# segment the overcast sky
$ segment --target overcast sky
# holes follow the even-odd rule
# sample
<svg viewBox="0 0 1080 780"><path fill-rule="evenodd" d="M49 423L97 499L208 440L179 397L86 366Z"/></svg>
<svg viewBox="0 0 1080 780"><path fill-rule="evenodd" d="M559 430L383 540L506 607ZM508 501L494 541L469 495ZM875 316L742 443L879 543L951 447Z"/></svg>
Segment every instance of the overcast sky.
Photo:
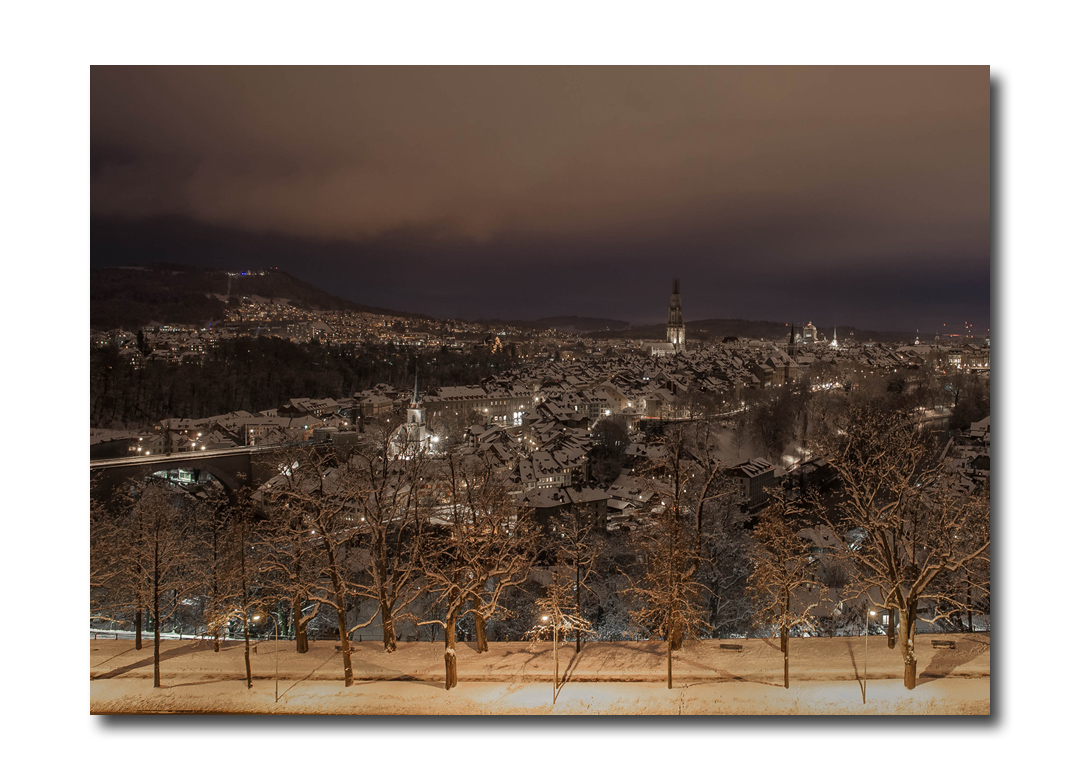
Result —
<svg viewBox="0 0 1080 780"><path fill-rule="evenodd" d="M728 317L957 333L969 320L978 334L990 328L994 150L991 84L987 67L514 67L190 68L96 67L91 70L91 264L118 265L159 260L233 269L273 266L356 302L439 316L530 318L568 314L662 323L673 276L681 278L685 319Z"/></svg>

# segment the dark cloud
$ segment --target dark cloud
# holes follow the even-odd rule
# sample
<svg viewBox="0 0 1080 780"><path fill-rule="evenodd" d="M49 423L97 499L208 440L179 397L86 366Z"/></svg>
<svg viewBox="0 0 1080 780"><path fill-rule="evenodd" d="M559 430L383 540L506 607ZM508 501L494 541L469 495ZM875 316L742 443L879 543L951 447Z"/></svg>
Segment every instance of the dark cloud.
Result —
<svg viewBox="0 0 1080 780"><path fill-rule="evenodd" d="M568 312L646 321L663 320L663 289L674 275L683 277L687 317L851 317L870 327L928 327L934 320L989 318L992 180L991 92L987 67L745 68L718 67L546 68L274 68L92 68L91 145L92 262L102 264L142 252L198 264L273 264L369 303L446 316L540 316Z"/></svg>

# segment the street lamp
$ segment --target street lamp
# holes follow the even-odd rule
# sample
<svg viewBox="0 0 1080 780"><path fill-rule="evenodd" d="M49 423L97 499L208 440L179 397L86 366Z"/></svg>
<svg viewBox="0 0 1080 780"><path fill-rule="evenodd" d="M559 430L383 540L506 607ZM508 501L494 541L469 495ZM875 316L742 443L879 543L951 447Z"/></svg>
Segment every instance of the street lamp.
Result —
<svg viewBox="0 0 1080 780"><path fill-rule="evenodd" d="M555 704L557 696L558 670L558 649L557 636L558 626L555 620L550 616L545 614L541 616L541 621L547 623L550 619L553 633L553 649L554 665L553 688L553 705Z"/></svg>
<svg viewBox="0 0 1080 780"><path fill-rule="evenodd" d="M278 643L279 637L279 627L277 618L274 613L270 613L270 616L273 620L275 631L275 650L274 654L275 660L275 703L277 703L279 698L278 693L279 680L278 671L278 661L279 647ZM253 617L253 621L257 623L263 614L257 614Z"/></svg>
<svg viewBox="0 0 1080 780"><path fill-rule="evenodd" d="M865 703L867 679L867 667L868 645L868 628L869 618L877 615L876 611L871 610L867 612L865 624L864 637L864 688L863 693L864 703Z"/></svg>

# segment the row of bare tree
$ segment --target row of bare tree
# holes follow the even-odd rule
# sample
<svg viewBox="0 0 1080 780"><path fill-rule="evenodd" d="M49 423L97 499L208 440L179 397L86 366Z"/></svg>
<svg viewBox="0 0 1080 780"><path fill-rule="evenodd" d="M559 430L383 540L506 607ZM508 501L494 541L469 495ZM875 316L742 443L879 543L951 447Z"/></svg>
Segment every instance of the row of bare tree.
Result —
<svg viewBox="0 0 1080 780"><path fill-rule="evenodd" d="M853 601L897 615L907 684L915 682L914 630L919 620L947 619L962 610L989 606L989 496L944 470L929 439L903 415L872 405L850 404L821 428L811 447L835 469L837 486L825 493L780 493L754 522L738 511L735 490L718 455L720 430L704 422L675 426L663 437L665 455L643 470L660 501L630 543L606 537L594 523L571 512L541 523L514 498L507 466L479 452L455 452L439 457L390 447L389 434L369 437L351 450L294 448L275 454L275 477L255 491L231 497L204 487L201 497L161 480L139 484L107 503L92 505L92 607L96 616L135 621L139 647L145 610L154 629L155 686L160 684L160 629L172 616L196 603L216 651L232 625L250 642L251 624L273 620L289 628L299 652L307 652L310 622L332 616L342 657L344 684L353 684L352 639L361 628L380 624L384 650L394 652L402 623L442 628L447 689L457 685L457 642L465 619L481 653L487 649L489 624L510 617L509 597L520 590L538 562L554 567L562 582L537 602L529 626L543 613L568 614L578 648L592 626L583 595L597 605L600 588L627 604L627 618L640 636L663 638L667 642L669 688L673 654L685 640L714 635L725 622L780 635L788 684L788 633L819 630L834 602Z"/></svg>
<svg viewBox="0 0 1080 780"><path fill-rule="evenodd" d="M886 617L890 648L895 646L898 632L906 687L914 689L918 672L914 639L918 623L956 625L965 613L970 624L972 612L989 612L990 584L990 526L989 485L975 485L945 466L938 443L907 415L872 403L850 403L811 444L813 454L823 457L835 472L837 485L833 491L778 494L759 517L754 529L753 572L748 584L758 603L756 614L779 629L788 685L788 634L794 629L813 630L846 602L858 604L862 617L877 610Z"/></svg>

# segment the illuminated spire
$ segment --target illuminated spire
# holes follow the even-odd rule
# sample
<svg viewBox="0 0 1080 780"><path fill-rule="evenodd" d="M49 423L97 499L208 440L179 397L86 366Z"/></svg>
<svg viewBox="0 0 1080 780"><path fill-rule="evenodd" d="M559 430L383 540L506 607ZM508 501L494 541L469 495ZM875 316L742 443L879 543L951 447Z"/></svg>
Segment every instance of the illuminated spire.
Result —
<svg viewBox="0 0 1080 780"><path fill-rule="evenodd" d="M685 350L685 328L682 317L681 308L681 296L679 292L679 280L675 279L673 285L673 292L669 301L669 312L667 330L667 339L675 348L676 352L681 352Z"/></svg>
<svg viewBox="0 0 1080 780"><path fill-rule="evenodd" d="M417 365L413 399L407 410L406 427L411 427L414 432L417 430L426 431L426 418L419 394L418 385L418 365Z"/></svg>

